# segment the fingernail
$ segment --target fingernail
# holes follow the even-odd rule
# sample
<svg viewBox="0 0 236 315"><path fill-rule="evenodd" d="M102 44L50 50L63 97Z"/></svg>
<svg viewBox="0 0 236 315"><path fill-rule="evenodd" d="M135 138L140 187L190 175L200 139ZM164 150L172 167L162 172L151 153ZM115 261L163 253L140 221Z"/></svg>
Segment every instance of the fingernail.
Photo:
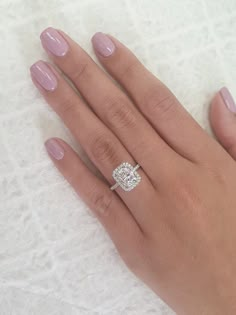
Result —
<svg viewBox="0 0 236 315"><path fill-rule="evenodd" d="M49 67L42 61L38 61L38 62L31 66L30 70L33 78L41 87L48 91L54 91L57 87L57 79L56 77Z"/></svg>
<svg viewBox="0 0 236 315"><path fill-rule="evenodd" d="M230 111L234 113L236 113L236 105L234 100L231 94L227 88L225 87L220 90L221 97L223 98L223 99L225 103L225 104Z"/></svg>
<svg viewBox="0 0 236 315"><path fill-rule="evenodd" d="M65 153L63 148L56 139L50 139L45 142L45 146L50 156L57 160L59 160L63 159Z"/></svg>
<svg viewBox="0 0 236 315"><path fill-rule="evenodd" d="M93 36L92 41L95 51L96 51L100 54L105 57L111 56L114 52L115 50L115 46L114 44L109 37L104 34L100 32L98 32Z"/></svg>
<svg viewBox="0 0 236 315"><path fill-rule="evenodd" d="M54 55L60 57L65 56L69 49L69 45L68 44L61 34L56 30L50 27L43 31L41 35L40 36L42 43L43 47Z"/></svg>

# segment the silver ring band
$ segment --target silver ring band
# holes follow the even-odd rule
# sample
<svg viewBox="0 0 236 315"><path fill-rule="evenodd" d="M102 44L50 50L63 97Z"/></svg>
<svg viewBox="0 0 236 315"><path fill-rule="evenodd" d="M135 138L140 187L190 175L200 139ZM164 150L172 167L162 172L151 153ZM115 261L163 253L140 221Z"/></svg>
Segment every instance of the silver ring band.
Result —
<svg viewBox="0 0 236 315"><path fill-rule="evenodd" d="M112 190L114 190L119 187L119 184L117 183L115 184L111 187L109 188Z"/></svg>
<svg viewBox="0 0 236 315"><path fill-rule="evenodd" d="M137 171L138 168L140 168L140 166L138 163L134 168L129 162L125 162L121 164L113 171L112 176L116 182L113 186L110 187L111 190L115 190L116 188L120 187L125 191L130 191L136 187L140 182L141 181L141 177Z"/></svg>

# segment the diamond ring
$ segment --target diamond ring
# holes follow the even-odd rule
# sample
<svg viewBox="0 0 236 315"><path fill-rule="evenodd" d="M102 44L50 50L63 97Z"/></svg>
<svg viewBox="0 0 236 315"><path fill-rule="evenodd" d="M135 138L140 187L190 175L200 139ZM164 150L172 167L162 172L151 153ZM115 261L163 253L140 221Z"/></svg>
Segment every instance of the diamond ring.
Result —
<svg viewBox="0 0 236 315"><path fill-rule="evenodd" d="M116 183L109 189L113 190L120 186L123 190L127 191L131 191L133 189L138 185L141 180L141 176L138 174L136 170L141 166L138 164L134 167L130 164L128 162L124 162L116 168L113 172L112 177L115 179Z"/></svg>

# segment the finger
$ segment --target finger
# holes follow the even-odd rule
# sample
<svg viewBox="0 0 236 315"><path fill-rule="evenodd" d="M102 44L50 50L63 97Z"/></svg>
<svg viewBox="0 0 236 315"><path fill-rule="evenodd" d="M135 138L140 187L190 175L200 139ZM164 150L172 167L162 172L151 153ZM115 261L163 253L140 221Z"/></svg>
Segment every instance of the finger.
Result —
<svg viewBox="0 0 236 315"><path fill-rule="evenodd" d="M65 80L53 67L41 61L34 64L31 68L31 73L33 80L37 86L40 86L40 90L46 100L62 119L79 142L91 160L111 185L115 184L112 175L114 169L123 162L127 162L134 166L136 164L133 158L117 138L101 121L85 104L82 100ZM138 172L141 176L141 182L132 190L128 192L119 187L116 190L116 191L129 208L132 210L135 217L140 223L148 225L150 219L149 215L145 214L143 210L156 194L156 191L144 171L140 168Z"/></svg>
<svg viewBox="0 0 236 315"><path fill-rule="evenodd" d="M121 199L113 192L108 188L106 184L92 173L82 161L73 149L61 139L53 138L45 142L46 149L58 169L78 194L87 204L103 225L120 252L122 256L128 256L129 251L135 251L137 244L141 241L143 234L137 223Z"/></svg>
<svg viewBox="0 0 236 315"><path fill-rule="evenodd" d="M213 148L215 144L206 134L203 130L178 101L171 91L150 72L144 67L131 51L114 38L101 33L96 33L92 40L96 54L102 64L115 79L123 86L134 102L146 118L166 142L177 152L184 157L192 161L197 161L209 156L209 150L206 152L205 148L209 146ZM108 48L113 46L113 50Z"/></svg>
<svg viewBox="0 0 236 315"><path fill-rule="evenodd" d="M178 156L156 133L152 127L135 107L130 100L93 61L83 49L65 34L50 28L42 33L41 38L44 48L49 52L55 64L72 80L74 84L85 99L101 119L117 136L136 161L140 164L150 178L160 181L164 177L166 173L171 172L171 168L175 165L174 161ZM57 50L65 52L62 57ZM158 163L155 162L158 155Z"/></svg>
<svg viewBox="0 0 236 315"><path fill-rule="evenodd" d="M227 88L222 88L218 94L215 97L212 102L210 113L210 120L215 134L219 141L222 145L235 160L236 158L236 105L234 101L232 96Z"/></svg>

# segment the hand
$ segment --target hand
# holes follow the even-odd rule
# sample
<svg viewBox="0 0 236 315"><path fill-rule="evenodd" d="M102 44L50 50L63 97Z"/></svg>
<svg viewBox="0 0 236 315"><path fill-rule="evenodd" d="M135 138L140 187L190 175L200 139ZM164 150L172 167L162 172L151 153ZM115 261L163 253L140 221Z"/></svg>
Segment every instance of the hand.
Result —
<svg viewBox="0 0 236 315"><path fill-rule="evenodd" d="M236 192L236 162L236 118L231 111L236 112L236 108L226 87L216 95L211 108L211 119L214 130L224 148L206 133L187 112L172 93L140 63L134 55L115 38L97 32L92 41L98 58L110 75L123 87L128 96L97 66L84 50L63 32L49 28L42 33L41 38L44 47L56 65L70 79L81 94L83 99L78 94L52 65L39 61L31 67L32 79L47 101L63 120L84 149L91 160L104 176L104 180L98 178L90 171L68 144L59 139L51 139L46 142L46 147L55 165L94 212L106 229L128 267L180 315L229 315L236 314ZM140 183L132 190L128 192L119 187L114 192L108 187L114 184L111 172L123 162L128 162L134 166L138 163L141 167L138 171L142 178Z"/></svg>

